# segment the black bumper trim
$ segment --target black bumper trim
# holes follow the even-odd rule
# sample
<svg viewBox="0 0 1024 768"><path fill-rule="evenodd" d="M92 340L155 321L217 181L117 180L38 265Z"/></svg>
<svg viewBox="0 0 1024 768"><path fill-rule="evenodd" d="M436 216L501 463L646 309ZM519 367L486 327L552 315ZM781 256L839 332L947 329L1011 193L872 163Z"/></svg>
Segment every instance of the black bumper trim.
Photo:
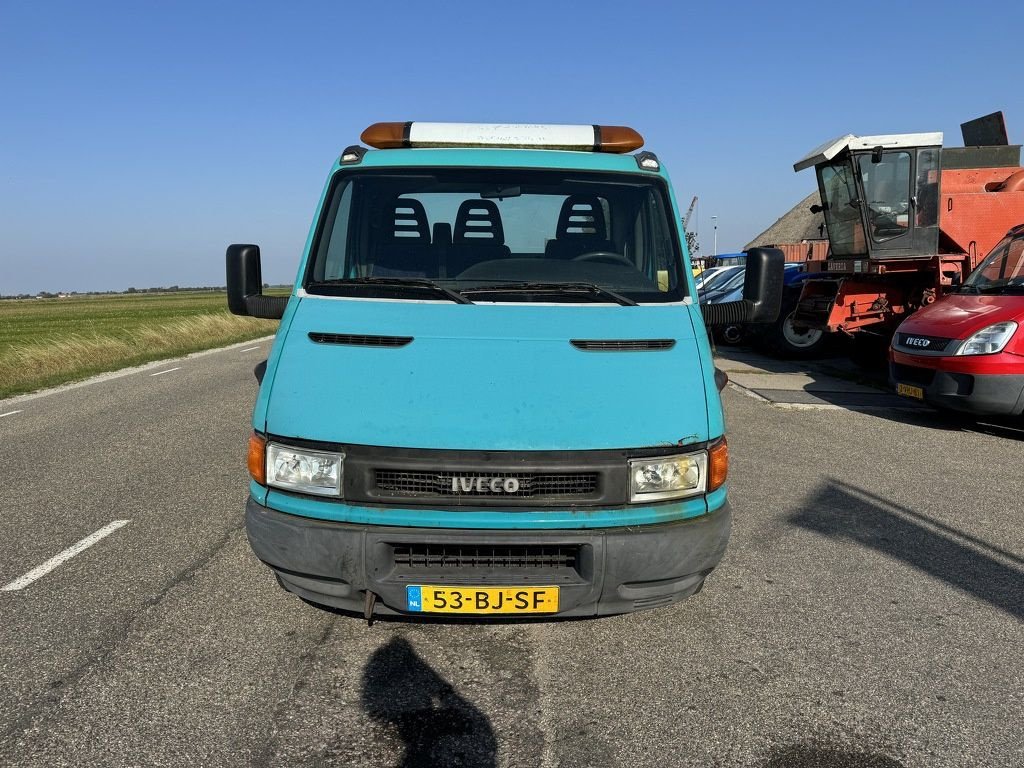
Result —
<svg viewBox="0 0 1024 768"><path fill-rule="evenodd" d="M922 388L925 402L937 407L984 416L1014 416L1024 414L1024 374L973 374L936 370L929 384L925 385L900 376L897 364L890 362L890 383L895 387L899 382ZM921 367L920 370L932 370Z"/></svg>
<svg viewBox="0 0 1024 768"><path fill-rule="evenodd" d="M622 613L675 602L699 590L705 577L723 557L731 527L731 513L728 503L713 513L674 522L619 528L567 530L507 530L412 528L339 523L286 514L262 506L250 497L246 509L246 531L254 553L273 570L284 588L313 602L353 612L362 612L367 589L377 594L377 614L424 616L404 611L407 584L519 585L550 583L560 586L560 616L587 616ZM413 542L442 544L545 545L578 546L583 554L578 567L569 573L536 568L494 569L421 569L415 573L398 567L393 559L394 545Z"/></svg>

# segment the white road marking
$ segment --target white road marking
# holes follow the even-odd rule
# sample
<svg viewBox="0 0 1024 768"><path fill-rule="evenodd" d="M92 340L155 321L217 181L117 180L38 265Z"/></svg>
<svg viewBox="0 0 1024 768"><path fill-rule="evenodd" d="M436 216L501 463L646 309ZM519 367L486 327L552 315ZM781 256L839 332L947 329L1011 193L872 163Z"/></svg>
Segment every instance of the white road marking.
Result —
<svg viewBox="0 0 1024 768"><path fill-rule="evenodd" d="M180 365L179 367L175 367L170 369L163 370L155 373L149 374L151 377L156 376L162 375L168 373L179 370L181 369Z"/></svg>
<svg viewBox="0 0 1024 768"><path fill-rule="evenodd" d="M14 410L9 412L1 414L0 413L0 418L17 414L22 412L22 410Z"/></svg>
<svg viewBox="0 0 1024 768"><path fill-rule="evenodd" d="M33 569L14 581L0 588L0 591L17 591L22 589L46 575L62 564L130 522L130 520L115 520L106 526L91 534L75 544L59 553L39 566Z"/></svg>
<svg viewBox="0 0 1024 768"><path fill-rule="evenodd" d="M261 348L258 346L254 346L252 347L248 347L250 348L239 350L242 352L246 352L256 350Z"/></svg>

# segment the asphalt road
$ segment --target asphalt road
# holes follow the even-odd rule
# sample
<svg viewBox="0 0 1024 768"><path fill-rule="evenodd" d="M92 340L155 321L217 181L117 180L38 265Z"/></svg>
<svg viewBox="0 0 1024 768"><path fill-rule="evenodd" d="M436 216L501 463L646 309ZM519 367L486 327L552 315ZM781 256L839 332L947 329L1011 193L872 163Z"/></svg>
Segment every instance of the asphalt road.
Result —
<svg viewBox="0 0 1024 768"><path fill-rule="evenodd" d="M676 606L627 616L573 622L474 624L366 622L313 608L281 590L249 551L242 526L248 417L256 388L250 369L265 355L266 341L253 351L242 346L31 399L0 402L0 587L113 521L129 522L21 590L0 592L0 764L22 766L101 765L602 766L852 766L1016 766L1024 764L1024 520L1023 439L1009 431L961 428L929 414L783 409L727 389L735 528L728 555L701 594Z"/></svg>

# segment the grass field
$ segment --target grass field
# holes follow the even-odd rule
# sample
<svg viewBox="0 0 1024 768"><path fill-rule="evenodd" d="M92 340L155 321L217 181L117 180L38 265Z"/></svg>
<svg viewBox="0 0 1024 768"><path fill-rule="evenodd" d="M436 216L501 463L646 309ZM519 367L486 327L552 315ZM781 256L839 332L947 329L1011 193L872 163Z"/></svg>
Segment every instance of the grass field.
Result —
<svg viewBox="0 0 1024 768"><path fill-rule="evenodd" d="M80 379L98 373L272 334L278 322L231 315L227 312L225 294L218 292L177 292L157 294L115 295L0 301L0 398Z"/></svg>

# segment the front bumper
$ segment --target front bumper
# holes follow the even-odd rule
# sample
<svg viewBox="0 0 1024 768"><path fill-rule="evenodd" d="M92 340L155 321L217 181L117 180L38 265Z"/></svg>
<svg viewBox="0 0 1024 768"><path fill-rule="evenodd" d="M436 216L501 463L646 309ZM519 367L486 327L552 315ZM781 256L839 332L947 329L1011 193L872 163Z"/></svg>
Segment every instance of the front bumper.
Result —
<svg viewBox="0 0 1024 768"><path fill-rule="evenodd" d="M516 585L555 584L560 587L560 616L589 616L621 613L673 603L695 593L724 554L731 527L731 512L727 504L708 514L675 522L619 528L564 530L490 530L393 527L333 522L286 514L261 505L250 497L246 509L246 530L254 553L275 572L283 588L313 602L349 611L363 612L367 590L377 595L375 614L424 616L406 613L406 587L411 584ZM554 570L538 566L481 568L413 566L396 562L395 552L411 545L511 547L523 546L568 547L580 552L575 568Z"/></svg>
<svg viewBox="0 0 1024 768"><path fill-rule="evenodd" d="M913 356L895 353L890 363L890 381L893 386L904 384L921 388L925 401L937 407L978 415L993 416L1014 416L1024 413L1024 374L980 373L949 371L937 368L914 365Z"/></svg>

